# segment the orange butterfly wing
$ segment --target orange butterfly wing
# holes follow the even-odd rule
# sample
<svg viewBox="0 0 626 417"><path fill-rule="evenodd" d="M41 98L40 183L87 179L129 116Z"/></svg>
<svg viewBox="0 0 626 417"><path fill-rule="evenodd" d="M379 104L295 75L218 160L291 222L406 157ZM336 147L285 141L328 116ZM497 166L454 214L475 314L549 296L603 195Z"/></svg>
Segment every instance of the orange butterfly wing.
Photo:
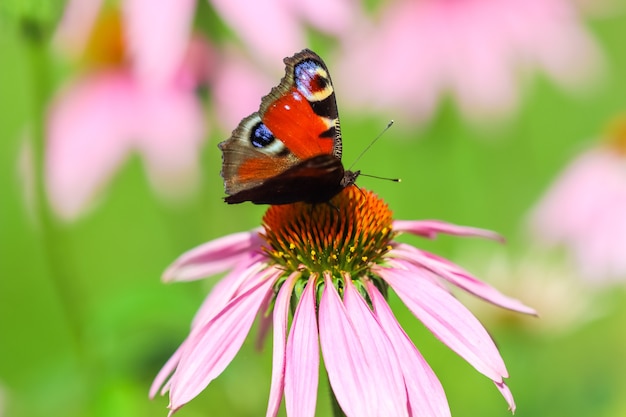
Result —
<svg viewBox="0 0 626 417"><path fill-rule="evenodd" d="M279 85L275 87L263 98L259 111L242 120L229 139L219 144L223 154L222 174L228 203L248 201L261 204L283 204L299 201L315 202L327 200L347 185L353 183L356 177L352 172L346 182L341 158L342 145L339 120L334 91L328 70L321 58L310 50L304 50L285 60L286 72Z"/></svg>

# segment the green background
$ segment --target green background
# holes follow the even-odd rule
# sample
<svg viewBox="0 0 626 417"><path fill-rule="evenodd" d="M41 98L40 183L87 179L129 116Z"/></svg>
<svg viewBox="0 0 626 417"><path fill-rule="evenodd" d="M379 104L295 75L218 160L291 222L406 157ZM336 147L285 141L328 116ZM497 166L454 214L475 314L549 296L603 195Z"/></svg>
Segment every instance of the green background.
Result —
<svg viewBox="0 0 626 417"><path fill-rule="evenodd" d="M79 221L61 225L46 215L26 210L16 159L26 132L36 132L40 123L34 119L41 52L11 23L0 27L0 416L15 417L55 416L166 416L167 398L148 399L148 389L156 373L185 337L191 318L216 278L181 284L161 284L159 277L164 268L183 252L207 240L257 226L265 208L247 204L228 206L221 201L220 154L215 145L228 136L228 131L213 130L203 150L203 188L192 201L179 205L164 204L150 192L139 157L133 156L110 184L100 205ZM594 20L588 23L607 56L609 72L598 88L580 97L561 91L540 76L528 83L521 109L509 122L488 132L468 126L450 103L444 103L431 123L419 130L391 113L365 117L341 106L341 85L336 85L344 136L344 159L349 164L392 116L397 123L359 163L358 168L372 174L403 178L400 184L360 177L359 186L375 190L401 219L438 219L497 230L509 239L505 249L495 243L448 237L431 242L415 239L408 240L462 264L480 276L491 258L498 253L515 260L526 255L530 244L522 230L525 216L553 178L578 152L593 144L611 118L625 110L626 95L626 17L622 14ZM623 286L583 291L592 306L572 326L551 328L542 324L552 317L533 318L514 316L491 306L475 310L498 344L511 375L509 382L518 406L516 416L626 416L626 306ZM492 383L441 344L392 296L390 301L399 318L442 381L454 416L508 416L506 405ZM271 342L259 353L254 348L254 337L249 337L240 353L222 375L177 415L184 416L264 416L271 371ZM329 415L326 381L321 379L317 415ZM535 295L510 293L532 306L542 295L540 285ZM576 310L580 301L563 292L562 308ZM572 276L564 277L567 287L584 285ZM64 71L55 69L49 75L53 86Z"/></svg>

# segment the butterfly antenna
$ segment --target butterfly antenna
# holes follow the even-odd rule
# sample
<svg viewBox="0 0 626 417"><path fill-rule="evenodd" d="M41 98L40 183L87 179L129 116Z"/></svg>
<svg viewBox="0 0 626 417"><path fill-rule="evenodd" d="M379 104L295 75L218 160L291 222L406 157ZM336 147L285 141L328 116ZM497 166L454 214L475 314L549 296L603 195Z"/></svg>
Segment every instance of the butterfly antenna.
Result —
<svg viewBox="0 0 626 417"><path fill-rule="evenodd" d="M401 179L399 178L394 178L382 177L368 174L360 173L360 176L368 177L373 178L379 179L392 181L393 182L401 182Z"/></svg>
<svg viewBox="0 0 626 417"><path fill-rule="evenodd" d="M363 156L380 138L394 123L394 120L390 120L386 127L370 142L358 156L350 166L348 170L351 170L352 168Z"/></svg>

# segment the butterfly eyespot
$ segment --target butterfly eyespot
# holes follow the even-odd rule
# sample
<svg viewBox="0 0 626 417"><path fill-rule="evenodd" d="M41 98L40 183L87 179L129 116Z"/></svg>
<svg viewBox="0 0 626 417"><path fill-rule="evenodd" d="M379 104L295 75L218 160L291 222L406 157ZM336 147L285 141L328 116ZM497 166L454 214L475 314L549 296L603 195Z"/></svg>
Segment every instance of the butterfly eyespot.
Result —
<svg viewBox="0 0 626 417"><path fill-rule="evenodd" d="M306 49L285 59L285 75L278 86L274 87L262 100L258 111L243 119L228 139L218 145L223 154L221 175L224 179L225 201L231 205L248 201L256 204L280 205L300 202L315 204L327 202L343 189L353 185L359 173L345 170L341 162L342 144L338 112L331 77L323 60L312 51ZM316 259L322 255L311 253ZM299 262L295 259L286 262Z"/></svg>
<svg viewBox="0 0 626 417"><path fill-rule="evenodd" d="M264 148L271 144L275 139L273 133L269 130L265 124L259 122L252 130L252 134L250 138L251 144L255 147L260 148Z"/></svg>
<svg viewBox="0 0 626 417"><path fill-rule="evenodd" d="M306 60L295 66L294 71L295 84L299 92L303 94L309 101L321 101L333 94L333 91L328 74L317 62L310 60Z"/></svg>

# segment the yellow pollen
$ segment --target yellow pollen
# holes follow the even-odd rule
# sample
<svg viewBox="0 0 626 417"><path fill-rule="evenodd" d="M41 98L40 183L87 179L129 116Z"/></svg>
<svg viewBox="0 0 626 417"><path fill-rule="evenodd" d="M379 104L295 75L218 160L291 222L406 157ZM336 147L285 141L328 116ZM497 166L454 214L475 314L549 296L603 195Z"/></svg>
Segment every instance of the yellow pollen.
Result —
<svg viewBox="0 0 626 417"><path fill-rule="evenodd" d="M289 272L293 265L287 259L296 259L303 264L305 269L320 276L327 271L334 276L340 276L341 271L353 274L366 270L373 264L381 260L390 247L389 243L394 236L391 228L392 214L385 202L377 197L374 193L351 186L336 195L328 204L324 203L317 204L297 203L285 205L270 206L262 220L266 230L261 233L269 246L264 250L276 263L282 265Z"/></svg>
<svg viewBox="0 0 626 417"><path fill-rule="evenodd" d="M97 17L82 54L81 61L88 66L95 67L121 66L126 58L126 42L124 38L124 31L120 11L114 8L104 8Z"/></svg>
<svg viewBox="0 0 626 417"><path fill-rule="evenodd" d="M609 122L605 135L607 145L613 150L622 156L626 156L626 114L620 114Z"/></svg>

